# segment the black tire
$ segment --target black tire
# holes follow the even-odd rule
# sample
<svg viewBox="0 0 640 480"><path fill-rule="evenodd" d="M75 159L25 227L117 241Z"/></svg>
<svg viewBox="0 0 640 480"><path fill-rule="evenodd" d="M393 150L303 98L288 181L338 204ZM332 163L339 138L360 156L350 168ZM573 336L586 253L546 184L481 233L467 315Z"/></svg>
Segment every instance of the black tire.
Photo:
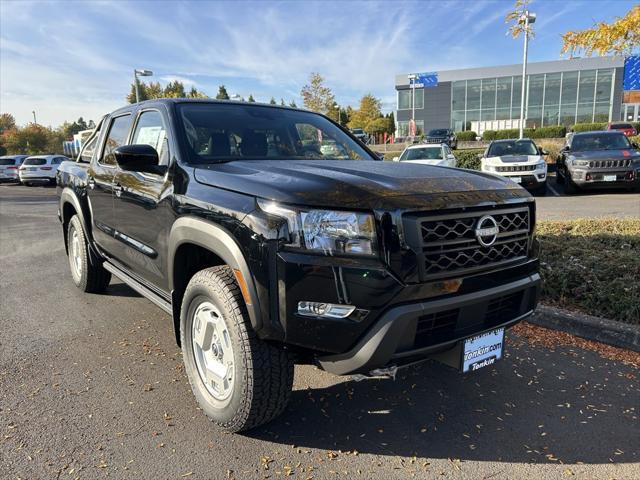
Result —
<svg viewBox="0 0 640 480"><path fill-rule="evenodd" d="M77 287L85 292L92 293L99 293L104 291L110 283L111 277L111 273L105 269L101 264L92 265L89 259L89 254L87 240L80 219L78 215L74 215L69 222L67 229L67 248L72 278ZM74 253L76 247L72 244L74 240L74 233L77 233L78 245L77 244L78 252L79 267L74 267L75 257Z"/></svg>
<svg viewBox="0 0 640 480"><path fill-rule="evenodd" d="M543 185L535 189L534 194L538 196L545 196L547 192L547 186L546 181Z"/></svg>
<svg viewBox="0 0 640 480"><path fill-rule="evenodd" d="M291 355L283 349L266 343L258 338L251 325L243 298L231 268L227 266L218 266L199 271L191 279L183 297L180 322L181 343L185 369L198 404L211 420L228 432L244 431L269 422L283 412L288 402L292 391L294 367ZM199 372L193 340L194 317L197 309L206 303L212 304L222 316L232 348L233 370L233 385L228 398L219 400L209 391Z"/></svg>

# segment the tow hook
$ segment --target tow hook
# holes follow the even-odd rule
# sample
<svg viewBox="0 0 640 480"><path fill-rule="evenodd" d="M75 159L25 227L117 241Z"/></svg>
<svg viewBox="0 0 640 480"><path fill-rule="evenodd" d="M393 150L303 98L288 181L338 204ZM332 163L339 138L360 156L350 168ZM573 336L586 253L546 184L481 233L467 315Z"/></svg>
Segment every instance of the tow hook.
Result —
<svg viewBox="0 0 640 480"><path fill-rule="evenodd" d="M395 365L387 367L372 370L367 374L356 374L351 376L354 381L358 382L363 380L374 379L391 379L395 381L396 375L399 368Z"/></svg>

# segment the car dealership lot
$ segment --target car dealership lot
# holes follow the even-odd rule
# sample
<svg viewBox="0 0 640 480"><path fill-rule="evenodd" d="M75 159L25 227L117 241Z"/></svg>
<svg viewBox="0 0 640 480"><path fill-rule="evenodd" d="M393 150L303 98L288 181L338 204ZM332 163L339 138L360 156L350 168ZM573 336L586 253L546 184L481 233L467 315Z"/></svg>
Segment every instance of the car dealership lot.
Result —
<svg viewBox="0 0 640 480"><path fill-rule="evenodd" d="M638 370L576 347L534 348L512 333L507 336L506 358L494 366L464 377L435 362L401 372L396 381L348 381L306 366L297 368L293 398L285 414L270 424L244 435L223 435L199 412L182 368L181 353L175 345L168 315L115 279L104 296L83 294L72 283L56 216L55 189L1 185L0 196L0 471L9 478L105 478L277 478L290 474L295 478L396 478L442 476L446 478L558 478L575 474L580 478L633 478L640 460L638 434ZM589 216L640 216L638 194L598 193L566 197L538 197L541 219Z"/></svg>

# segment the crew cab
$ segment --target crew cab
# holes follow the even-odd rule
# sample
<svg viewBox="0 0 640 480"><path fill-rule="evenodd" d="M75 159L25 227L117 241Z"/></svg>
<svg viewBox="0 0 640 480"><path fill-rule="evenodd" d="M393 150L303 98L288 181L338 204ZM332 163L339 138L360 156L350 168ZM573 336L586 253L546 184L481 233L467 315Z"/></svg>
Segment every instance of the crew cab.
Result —
<svg viewBox="0 0 640 480"><path fill-rule="evenodd" d="M514 182L480 172L382 161L348 131L321 114L286 107L214 100L162 99L133 104L105 116L74 162L64 162L58 172L59 214L73 282L84 292L106 291L113 274L169 314L194 394L203 412L227 431L242 431L270 421L284 409L292 387L294 363L310 363L337 375L394 376L397 368L434 357L467 373L492 364L502 357L505 330L534 312L540 287L535 229L535 202L529 193ZM330 140L336 148L321 148Z"/></svg>
<svg viewBox="0 0 640 480"><path fill-rule="evenodd" d="M567 194L574 194L580 189L603 188L623 188L631 190L636 189L640 186L640 152L637 145L633 145L624 133L614 130L609 131L598 131L575 133L568 137L565 145L557 158L556 167L557 173L556 179L558 184L563 184Z"/></svg>

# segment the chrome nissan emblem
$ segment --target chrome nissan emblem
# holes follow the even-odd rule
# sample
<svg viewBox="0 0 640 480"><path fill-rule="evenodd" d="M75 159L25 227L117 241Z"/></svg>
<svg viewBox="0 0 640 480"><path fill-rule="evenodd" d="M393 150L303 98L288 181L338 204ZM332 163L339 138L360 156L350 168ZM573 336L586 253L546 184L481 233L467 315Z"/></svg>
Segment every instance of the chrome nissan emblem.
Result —
<svg viewBox="0 0 640 480"><path fill-rule="evenodd" d="M493 245L497 238L499 231L498 225L495 219L490 215L485 215L478 220L475 231L475 235L479 243L483 246L487 247Z"/></svg>

